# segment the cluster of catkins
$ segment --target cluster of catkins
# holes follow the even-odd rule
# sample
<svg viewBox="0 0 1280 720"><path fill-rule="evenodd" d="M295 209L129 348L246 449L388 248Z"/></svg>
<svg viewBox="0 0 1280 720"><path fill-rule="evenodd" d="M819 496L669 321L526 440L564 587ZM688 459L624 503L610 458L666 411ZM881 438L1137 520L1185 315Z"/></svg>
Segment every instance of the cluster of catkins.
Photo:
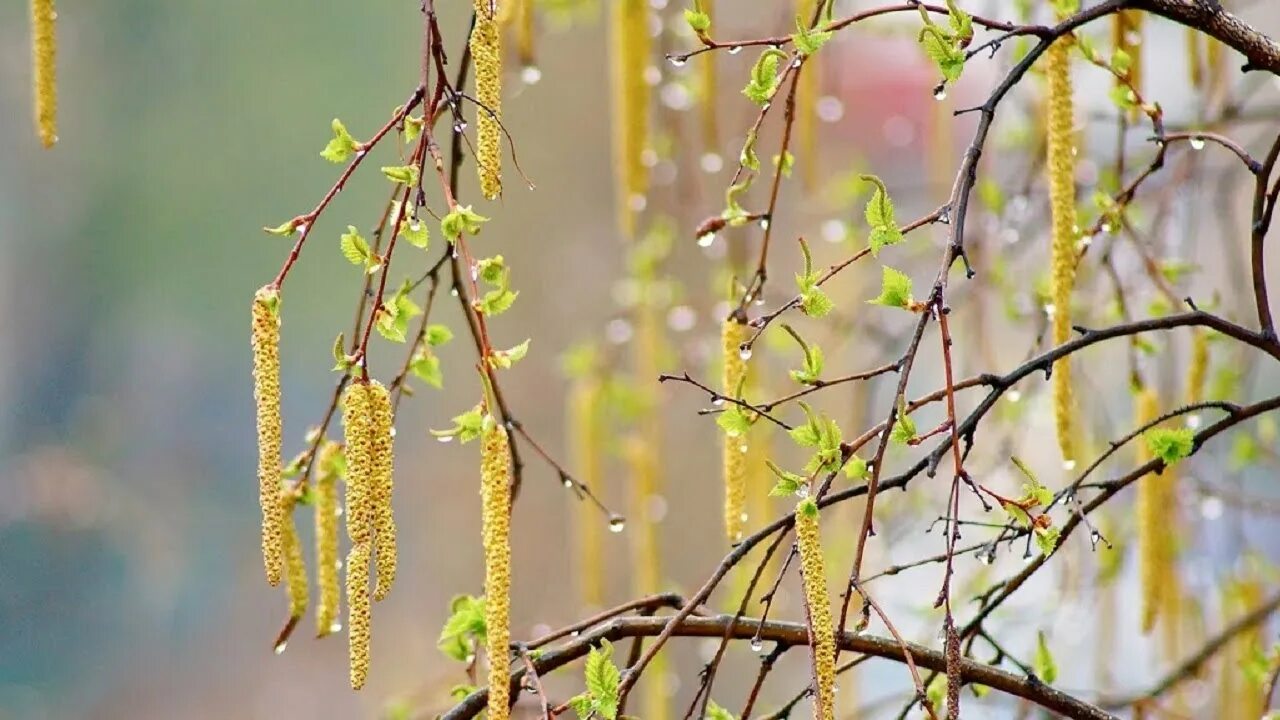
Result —
<svg viewBox="0 0 1280 720"><path fill-rule="evenodd" d="M340 629L337 619L340 606L337 481L345 469L347 535L352 543L346 563L350 675L352 688L362 688L368 673L371 635L371 600L384 600L394 584L397 563L396 530L392 509L393 438L391 400L387 389L378 381L354 380L342 397L343 447L329 440L317 440L315 461L305 454L293 462L295 468L310 463L316 470L314 487L309 494L301 484L285 485L282 463L282 430L279 346L280 334L280 296L278 288L270 284L257 292L252 305L252 350L259 453L258 475L262 521L262 549L267 581L274 586L284 578L289 600L290 628L304 616L310 600L305 562L293 515L296 506L309 502L314 509L318 596L316 615L317 635L322 636ZM376 572L376 584L371 594L369 587L370 568Z"/></svg>

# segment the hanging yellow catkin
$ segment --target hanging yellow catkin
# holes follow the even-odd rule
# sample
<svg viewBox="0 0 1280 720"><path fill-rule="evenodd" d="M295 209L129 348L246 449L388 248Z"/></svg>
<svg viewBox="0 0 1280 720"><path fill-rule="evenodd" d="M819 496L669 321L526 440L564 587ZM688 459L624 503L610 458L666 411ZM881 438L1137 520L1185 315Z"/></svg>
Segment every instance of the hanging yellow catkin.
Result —
<svg viewBox="0 0 1280 720"><path fill-rule="evenodd" d="M327 635L334 631L339 611L340 597L338 570L338 553L337 470L335 466L341 450L337 442L327 441L322 444L317 460L317 472L315 488L314 519L318 596L316 615L316 629L318 638Z"/></svg>
<svg viewBox="0 0 1280 720"><path fill-rule="evenodd" d="M262 522L262 549L267 580L273 586L279 584L282 575L283 555L282 532L283 514L279 500L281 487L282 431L279 346L280 336L280 296L277 288L266 286L257 291L252 306L252 321L251 340L259 454L258 473Z"/></svg>
<svg viewBox="0 0 1280 720"><path fill-rule="evenodd" d="M282 530L282 539L285 562L285 575L290 617L296 620L304 616L309 603L309 591L307 573L301 543L299 539L293 514L296 504L295 498L291 495L284 495L280 501L285 517Z"/></svg>
<svg viewBox="0 0 1280 720"><path fill-rule="evenodd" d="M649 61L648 3L644 0L616 0L612 5L610 48L612 66L613 128L615 181L617 196L617 210L622 234L629 238L634 236L636 211L642 206L647 188L647 172L642 160L648 129L649 87L643 76Z"/></svg>
<svg viewBox="0 0 1280 720"><path fill-rule="evenodd" d="M1054 345L1061 345L1069 340L1071 331L1071 298L1075 272L1076 209L1074 178L1073 115L1072 86L1070 75L1070 39L1057 40L1047 51L1048 100L1047 117L1047 163L1052 221L1051 273L1053 311L1052 330ZM1054 413L1058 440L1064 462L1074 463L1076 433L1070 359L1065 357L1054 363L1052 379Z"/></svg>
<svg viewBox="0 0 1280 720"><path fill-rule="evenodd" d="M1143 22L1144 12L1136 10L1123 10L1112 15L1112 42L1114 48L1127 54L1130 59L1130 64L1125 74L1125 78L1132 87L1140 93L1142 88L1142 58ZM1129 121L1137 120L1139 108L1135 107L1129 110ZM1115 83L1119 86L1124 86L1124 82L1117 78Z"/></svg>
<svg viewBox="0 0 1280 720"><path fill-rule="evenodd" d="M35 119L39 137L44 147L51 148L57 141L56 115L57 110L56 56L57 52L56 29L56 12L53 0L30 0L34 75Z"/></svg>
<svg viewBox="0 0 1280 720"><path fill-rule="evenodd" d="M343 397L343 422L347 464L346 507L347 534L352 543L346 563L347 574L346 581L348 613L350 681L354 690L363 687L370 664L371 614L368 586L373 547L374 519L371 505L372 481L375 470L373 430L369 385L356 382L349 387Z"/></svg>
<svg viewBox="0 0 1280 720"><path fill-rule="evenodd" d="M599 495L602 475L601 440L601 385L598 379L588 376L575 380L569 394L568 431L578 480L593 494ZM575 509L577 533L578 581L582 605L586 608L602 608L604 601L604 581L603 536L600 516L595 507L586 502L578 502Z"/></svg>
<svg viewBox="0 0 1280 720"><path fill-rule="evenodd" d="M1141 588L1141 628L1143 633L1148 633L1153 629L1161 607L1161 594L1166 582L1163 545L1162 525L1165 521L1162 511L1161 485L1162 477L1152 472L1138 479L1137 502L1138 530L1138 548ZM1135 398L1134 427L1143 427L1159 416L1158 398L1154 390L1146 387L1139 389ZM1135 462L1140 466L1150 461L1152 456L1143 438L1139 437L1133 440L1136 449Z"/></svg>
<svg viewBox="0 0 1280 720"><path fill-rule="evenodd" d="M818 118L816 108L821 85L822 72L818 53L807 58L797 78L794 126L795 139L793 155L797 164L803 188L807 191L816 189L818 176ZM796 9L801 21L807 26L813 17L815 0L797 0Z"/></svg>
<svg viewBox="0 0 1280 720"><path fill-rule="evenodd" d="M475 153L482 194L488 199L496 199L501 193L501 90L502 56L500 35L496 13L498 0L474 0L476 17L470 40L470 49L475 67L477 111L476 115L477 135Z"/></svg>
<svg viewBox="0 0 1280 720"><path fill-rule="evenodd" d="M1251 720L1264 717L1266 709L1265 687L1251 680L1241 669L1253 662L1267 649L1263 622L1233 638L1220 666L1219 712L1215 717L1219 720ZM1264 588L1255 568L1249 568L1241 577L1230 579L1222 591L1223 625L1234 623L1244 615L1257 609L1263 600Z"/></svg>
<svg viewBox="0 0 1280 720"><path fill-rule="evenodd" d="M518 4L517 12L516 39L517 57L522 67L526 70L536 70L535 41L535 27L534 0L517 0Z"/></svg>
<svg viewBox="0 0 1280 720"><path fill-rule="evenodd" d="M722 457L722 469L724 489L724 501L723 514L726 535L731 545L742 540L746 511L746 496L748 437L744 434L725 434L723 438ZM722 324L722 356L723 360L721 393L727 398L736 398L741 391L747 368L747 364L739 348L747 338L747 326L730 316Z"/></svg>
<svg viewBox="0 0 1280 720"><path fill-rule="evenodd" d="M1190 404L1202 402L1209 361L1209 338L1208 331L1202 328L1196 328L1192 330L1191 349L1191 355L1188 367L1186 394L1186 402Z"/></svg>
<svg viewBox="0 0 1280 720"><path fill-rule="evenodd" d="M385 599L394 584L397 567L396 527L392 507L393 481L393 436L391 403L388 389L376 380L369 383L368 397L373 458L372 472L370 478L370 503L369 510L373 517L376 582L373 598L377 601Z"/></svg>
<svg viewBox="0 0 1280 720"><path fill-rule="evenodd" d="M482 439L482 532L485 560L486 653L489 659L488 720L506 720L509 716L509 646L510 560L511 458L507 432L499 422L489 420Z"/></svg>
<svg viewBox="0 0 1280 720"><path fill-rule="evenodd" d="M1204 81L1203 56L1200 29L1188 26L1185 30L1185 53L1188 65L1188 81L1191 87L1198 91L1202 88Z"/></svg>
<svg viewBox="0 0 1280 720"><path fill-rule="evenodd" d="M814 720L834 720L834 695L836 671L834 630L819 528L819 510L812 498L806 498L797 505L795 516L796 543L799 550L806 611L809 619L810 646L816 690L814 702Z"/></svg>

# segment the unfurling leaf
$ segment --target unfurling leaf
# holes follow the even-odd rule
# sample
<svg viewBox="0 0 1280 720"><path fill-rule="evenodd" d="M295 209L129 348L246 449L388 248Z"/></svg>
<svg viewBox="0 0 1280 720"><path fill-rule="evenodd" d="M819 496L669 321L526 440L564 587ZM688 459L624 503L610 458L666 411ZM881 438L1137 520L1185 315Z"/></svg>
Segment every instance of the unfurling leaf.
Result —
<svg viewBox="0 0 1280 720"><path fill-rule="evenodd" d="M352 154L360 151L363 145L353 138L339 119L335 118L330 125L334 136L320 153L322 157L332 163L341 163L349 159Z"/></svg>

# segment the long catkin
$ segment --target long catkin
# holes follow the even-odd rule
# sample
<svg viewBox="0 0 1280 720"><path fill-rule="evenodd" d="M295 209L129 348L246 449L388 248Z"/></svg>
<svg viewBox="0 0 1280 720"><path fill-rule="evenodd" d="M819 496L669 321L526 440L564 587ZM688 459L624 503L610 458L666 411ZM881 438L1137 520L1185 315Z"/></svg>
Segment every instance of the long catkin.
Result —
<svg viewBox="0 0 1280 720"><path fill-rule="evenodd" d="M266 286L257 291L252 305L251 339L258 448L258 472L261 514L262 551L267 580L273 586L280 583L284 559L282 536L283 513L280 504L282 449L282 429L279 345L280 339L280 296L277 288Z"/></svg>
<svg viewBox="0 0 1280 720"><path fill-rule="evenodd" d="M474 6L476 17L470 40L470 48L475 68L476 81L477 119L476 161L482 194L488 199L496 199L501 193L501 86L502 64L501 38L496 15L496 0L475 0Z"/></svg>
<svg viewBox="0 0 1280 720"><path fill-rule="evenodd" d="M338 553L337 471L334 465L341 448L336 442L326 441L321 447L317 460L318 469L315 490L314 519L318 596L316 615L316 626L317 636L325 636L332 632L338 616L340 603L340 593L338 567Z"/></svg>
<svg viewBox="0 0 1280 720"><path fill-rule="evenodd" d="M731 544L739 543L743 534L746 511L746 496L748 439L745 433L732 435L726 433L723 438L722 455L722 470L724 490L724 502L723 513L726 536ZM740 346L746 339L746 325L731 317L723 321L721 334L723 367L721 392L725 397L736 398L741 390L747 369L747 364L740 351Z"/></svg>
<svg viewBox="0 0 1280 720"><path fill-rule="evenodd" d="M600 423L601 384L595 377L584 377L574 382L569 398L569 423L568 431L578 480L593 494L599 494L602 475L602 441ZM582 605L586 608L602 608L604 601L604 585L603 538L600 515L589 503L576 503L577 548L578 560L578 582Z"/></svg>
<svg viewBox="0 0 1280 720"><path fill-rule="evenodd" d="M818 507L812 499L807 498L799 502L796 511L796 542L799 549L806 610L809 621L810 647L815 683L814 720L834 720L835 660L834 627L831 612L820 536Z"/></svg>
<svg viewBox="0 0 1280 720"><path fill-rule="evenodd" d="M507 432L499 422L492 422L491 426L485 429L482 441L482 532L485 560L486 651L489 661L489 675L488 720L506 720L509 716L509 649L510 639L509 616L510 590L510 544L511 460Z"/></svg>
<svg viewBox="0 0 1280 720"><path fill-rule="evenodd" d="M348 555L346 584L348 609L350 682L354 690L363 687L370 664L371 621L370 599L368 586L373 547L374 519L371 505L372 483L375 461L369 384L353 383L343 396L343 421L347 463L346 504L347 533L352 544Z"/></svg>
<svg viewBox="0 0 1280 720"><path fill-rule="evenodd" d="M1053 311L1052 330L1054 343L1059 346L1069 340L1071 331L1071 297L1075 276L1076 209L1074 180L1073 115L1072 86L1070 75L1070 39L1059 39L1048 49L1046 70L1049 90L1047 114L1047 163L1052 221L1051 274ZM1058 440L1064 462L1071 463L1076 459L1076 430L1070 359L1065 357L1054 363L1052 381L1054 413Z"/></svg>
<svg viewBox="0 0 1280 720"><path fill-rule="evenodd" d="M1147 474L1138 480L1137 501L1138 531L1138 547L1141 589L1141 628L1143 633L1148 633L1153 629L1162 605L1162 594L1166 580L1165 552L1164 551L1162 485L1164 479L1161 475ZM1134 427L1143 427L1159 416L1158 398L1154 390L1142 387L1135 398ZM1136 444L1135 461L1140 466L1150 461L1153 456L1140 436L1134 440Z"/></svg>
<svg viewBox="0 0 1280 720"><path fill-rule="evenodd" d="M373 461L372 472L370 478L370 511L373 517L376 582L373 599L379 601L385 599L394 584L398 562L396 540L397 535L392 506L394 457L391 402L387 388L377 381L370 381L368 395Z"/></svg>
<svg viewBox="0 0 1280 720"><path fill-rule="evenodd" d="M34 74L35 120L39 137L43 146L48 149L57 142L57 96L56 63L57 48L56 33L56 12L54 0L31 0L32 44Z"/></svg>
<svg viewBox="0 0 1280 720"><path fill-rule="evenodd" d="M645 68L649 61L648 3L644 0L618 0L612 4L610 48L612 69L614 163L618 213L622 235L629 238L634 236L637 199L643 199L647 189L647 172L641 159L648 132L648 110L650 91L644 77Z"/></svg>
<svg viewBox="0 0 1280 720"><path fill-rule="evenodd" d="M700 60L698 79L698 90L701 102L701 130L704 153L717 153L719 149L719 124L717 102L717 66L718 52L705 53ZM714 22L715 4L714 0L702 0L701 8Z"/></svg>

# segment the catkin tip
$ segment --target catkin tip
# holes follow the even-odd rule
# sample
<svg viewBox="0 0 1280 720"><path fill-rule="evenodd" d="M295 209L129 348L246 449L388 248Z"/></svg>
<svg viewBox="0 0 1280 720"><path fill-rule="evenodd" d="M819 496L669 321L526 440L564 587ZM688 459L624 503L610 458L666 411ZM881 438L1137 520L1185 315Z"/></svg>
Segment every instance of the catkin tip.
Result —
<svg viewBox="0 0 1280 720"><path fill-rule="evenodd" d="M370 599L368 591L369 569L371 550L369 544L366 542L353 545L347 557L347 581L349 644L349 666L351 687L356 691L364 686L370 665L371 619Z"/></svg>
<svg viewBox="0 0 1280 720"><path fill-rule="evenodd" d="M280 333L279 292L270 285L258 291L252 304L251 338L257 435L259 452L258 471L262 528L262 549L266 574L269 583L274 586L280 583L284 563L283 528L284 513L280 502L282 433L279 345Z"/></svg>

